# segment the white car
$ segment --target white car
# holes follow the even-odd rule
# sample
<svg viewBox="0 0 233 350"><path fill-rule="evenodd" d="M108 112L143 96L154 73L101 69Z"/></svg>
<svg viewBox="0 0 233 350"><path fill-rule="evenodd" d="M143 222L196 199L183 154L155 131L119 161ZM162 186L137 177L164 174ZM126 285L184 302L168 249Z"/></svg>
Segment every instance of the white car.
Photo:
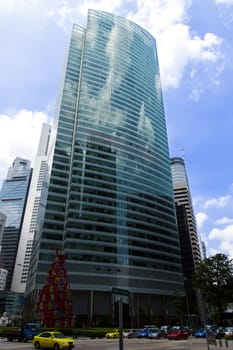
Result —
<svg viewBox="0 0 233 350"><path fill-rule="evenodd" d="M166 338L168 333L171 328L169 325L164 325L160 327L161 332L163 337Z"/></svg>
<svg viewBox="0 0 233 350"><path fill-rule="evenodd" d="M233 327L225 327L223 331L225 332L225 335L233 335Z"/></svg>
<svg viewBox="0 0 233 350"><path fill-rule="evenodd" d="M137 338L138 332L138 330L134 329L130 329L123 331L123 337L126 338Z"/></svg>

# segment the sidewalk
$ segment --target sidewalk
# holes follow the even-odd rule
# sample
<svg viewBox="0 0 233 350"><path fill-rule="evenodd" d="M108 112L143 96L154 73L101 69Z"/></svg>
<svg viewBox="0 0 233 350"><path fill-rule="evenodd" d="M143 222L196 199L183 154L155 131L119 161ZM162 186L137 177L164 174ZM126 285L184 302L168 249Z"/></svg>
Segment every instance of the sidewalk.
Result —
<svg viewBox="0 0 233 350"><path fill-rule="evenodd" d="M233 349L233 340L217 339L216 339L214 343L214 341L209 343L209 348L210 350L218 348L227 349Z"/></svg>

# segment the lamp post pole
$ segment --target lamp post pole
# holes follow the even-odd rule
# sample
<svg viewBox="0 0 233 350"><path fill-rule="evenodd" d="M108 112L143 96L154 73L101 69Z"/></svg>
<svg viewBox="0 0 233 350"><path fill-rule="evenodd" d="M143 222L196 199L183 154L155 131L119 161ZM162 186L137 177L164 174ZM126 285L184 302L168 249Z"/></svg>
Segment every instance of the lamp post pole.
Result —
<svg viewBox="0 0 233 350"><path fill-rule="evenodd" d="M120 297L119 302L119 350L123 350L123 308L122 297Z"/></svg>
<svg viewBox="0 0 233 350"><path fill-rule="evenodd" d="M119 323L119 350L123 350L123 296L124 298L124 302L128 302L129 296L129 291L125 289L117 288L113 287L112 290L112 294L117 295L119 299L118 298L118 303Z"/></svg>

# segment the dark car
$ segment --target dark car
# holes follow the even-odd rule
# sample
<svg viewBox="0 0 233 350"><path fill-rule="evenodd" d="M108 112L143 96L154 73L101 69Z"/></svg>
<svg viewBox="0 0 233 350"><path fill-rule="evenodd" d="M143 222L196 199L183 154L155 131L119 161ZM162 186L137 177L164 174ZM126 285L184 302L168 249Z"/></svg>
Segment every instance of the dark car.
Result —
<svg viewBox="0 0 233 350"><path fill-rule="evenodd" d="M193 332L192 328L191 328L187 326L186 326L182 328L186 329L189 335L190 336L191 336Z"/></svg>
<svg viewBox="0 0 233 350"><path fill-rule="evenodd" d="M225 334L225 330L224 328L220 326L221 327L219 327L215 330L213 332L214 336L215 334L216 339L220 339L224 338Z"/></svg>
<svg viewBox="0 0 233 350"><path fill-rule="evenodd" d="M186 339L184 340L188 339L189 335L189 331L188 333L187 329L183 328L180 328L176 329L172 329L168 332L167 336L168 340L179 340Z"/></svg>

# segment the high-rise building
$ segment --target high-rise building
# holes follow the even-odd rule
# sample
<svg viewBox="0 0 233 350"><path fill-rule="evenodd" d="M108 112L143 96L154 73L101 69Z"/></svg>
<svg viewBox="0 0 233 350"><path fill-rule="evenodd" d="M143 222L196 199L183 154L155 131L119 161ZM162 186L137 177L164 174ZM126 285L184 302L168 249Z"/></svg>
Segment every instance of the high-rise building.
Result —
<svg viewBox="0 0 233 350"><path fill-rule="evenodd" d="M0 245L1 243L3 234L6 222L6 215L4 215L1 211L0 213ZM1 245L0 247L0 254L1 252ZM1 253L0 256L1 258Z"/></svg>
<svg viewBox="0 0 233 350"><path fill-rule="evenodd" d="M5 290L7 275L8 271L7 270L3 268L3 263L1 255L1 244L0 247L0 291L3 290ZM4 215L1 211L0 213L0 243L1 243L4 230L6 221L6 215Z"/></svg>
<svg viewBox="0 0 233 350"><path fill-rule="evenodd" d="M30 167L30 161L19 157L17 157L8 171L7 178L3 182L0 194L0 211L7 216L5 226L0 244L1 244L1 255L3 263L3 266L8 272L6 284L6 290L10 291L12 277L21 231L24 214L31 178L32 169Z"/></svg>
<svg viewBox="0 0 233 350"><path fill-rule="evenodd" d="M8 271L6 269L0 268L0 291L6 290L5 289L6 283Z"/></svg>
<svg viewBox="0 0 233 350"><path fill-rule="evenodd" d="M50 125L44 123L42 127L41 135L37 153L34 164L30 187L20 236L17 253L11 285L11 291L19 293L25 293L26 283L31 255L34 236L39 230L43 219L47 196L48 183L49 179L47 156L48 154L48 147L50 139L50 135L51 129Z"/></svg>
<svg viewBox="0 0 233 350"><path fill-rule="evenodd" d="M201 253L200 249L199 238L197 230L196 220L193 208L191 196L190 188L185 165L184 159L181 157L172 157L171 160L171 164L174 194L176 209L181 248L182 255L184 276L191 279L196 266L200 263L201 259Z"/></svg>
<svg viewBox="0 0 233 350"><path fill-rule="evenodd" d="M175 203L179 236L180 241L182 262L185 284L187 308L187 319L191 327L202 318L203 309L202 302L199 291L193 288L192 278L197 266L201 260L201 250L199 236L197 230L196 220L193 208L189 183L184 160L182 157L173 157L171 160L172 177L173 181L173 187Z"/></svg>
<svg viewBox="0 0 233 350"><path fill-rule="evenodd" d="M73 301L74 312L79 322L109 324L115 319L113 304L117 299L117 291L129 292L129 308L125 307L124 311L135 325L139 325L159 317L164 321L175 315L174 297L184 296L184 289L179 240L176 222L168 144L157 52L155 39L145 30L134 23L125 19L105 12L89 10L86 29L74 24L66 60L55 120L52 141L50 182L43 226L35 238L26 290L25 317L34 318L33 309L55 255L55 250L59 249L66 257L66 264Z"/></svg>

